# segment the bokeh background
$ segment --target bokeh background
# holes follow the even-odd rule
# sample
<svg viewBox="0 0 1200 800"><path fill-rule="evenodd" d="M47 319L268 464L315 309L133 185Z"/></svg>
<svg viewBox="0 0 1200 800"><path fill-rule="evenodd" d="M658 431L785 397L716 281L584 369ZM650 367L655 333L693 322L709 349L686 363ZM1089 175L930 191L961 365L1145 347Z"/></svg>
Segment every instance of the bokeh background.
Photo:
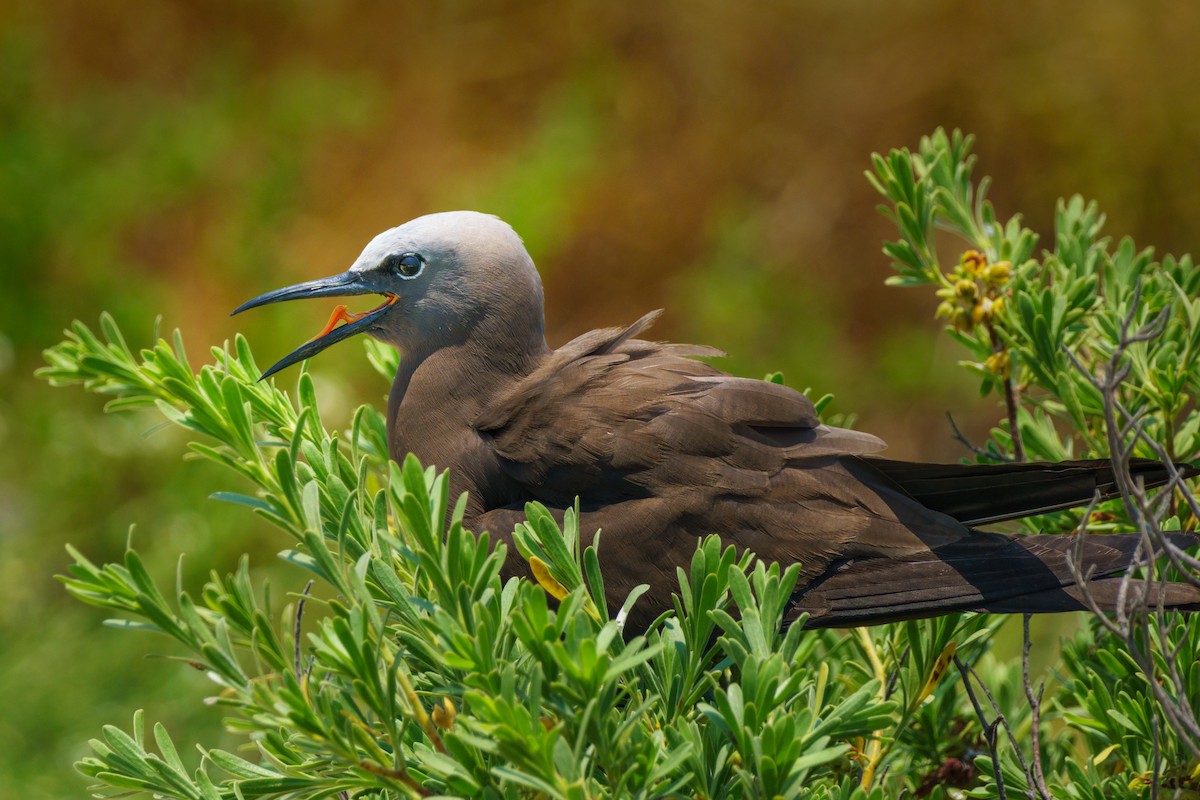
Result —
<svg viewBox="0 0 1200 800"><path fill-rule="evenodd" d="M102 416L97 398L40 384L31 374L67 323L112 311L135 346L150 343L156 326L182 329L194 363L239 330L267 363L315 333L330 310L320 304L272 308L230 320L228 310L266 289L343 270L373 234L422 213L462 207L494 212L515 224L544 273L552 345L597 325L629 323L651 308L666 307L657 336L716 344L732 353L725 366L747 376L781 369L791 384L837 394L836 406L891 442L894 457L958 459L944 412L980 439L998 414L954 363L958 355L932 318L932 295L883 287L890 268L879 246L892 233L863 174L871 152L910 145L939 125L977 133L980 171L996 176L993 197L1003 216L1021 210L1035 230L1049 233L1056 197L1077 192L1102 203L1112 233L1175 252L1198 251L1200 107L1200 6L1167 2L1060 4L809 2L494 2L366 3L347 0L107 3L9 0L0 4L0 797L82 797L85 783L69 768L104 722L124 724L139 704L187 741L221 742L220 711L197 702L209 691L199 674L175 662L142 656L166 645L150 637L101 628L102 615L71 600L51 576L65 567L68 541L96 560L119 558L130 530L158 576L170 582L179 552L184 585L196 589L210 569L229 570L244 551L265 571L284 542L250 515L205 498L237 482L212 467L182 459L185 439L148 416ZM352 342L314 364L329 425L340 426L359 402L382 402L386 389ZM286 573L275 593L300 589Z"/></svg>

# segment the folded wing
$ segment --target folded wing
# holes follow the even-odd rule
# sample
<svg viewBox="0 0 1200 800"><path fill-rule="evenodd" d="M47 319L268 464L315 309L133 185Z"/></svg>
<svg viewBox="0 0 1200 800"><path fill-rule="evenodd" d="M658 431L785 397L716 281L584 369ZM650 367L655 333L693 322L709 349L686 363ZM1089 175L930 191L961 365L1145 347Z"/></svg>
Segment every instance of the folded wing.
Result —
<svg viewBox="0 0 1200 800"><path fill-rule="evenodd" d="M603 528L601 562L617 566L607 569L610 606L618 606L638 583L651 587L631 625L644 625L669 606L677 566L688 564L699 537L715 533L769 561L802 564L803 575L790 617L806 611L815 625L842 625L923 616L959 609L1020 610L1022 596L1039 609L1060 610L1081 605L1062 589L1075 583L1062 537L1012 537L973 531L969 526L1087 503L1096 491L1114 493L1112 467L1104 462L970 466L914 464L872 457L885 443L872 435L823 425L805 395L774 383L729 376L696 358L720 354L708 348L643 341L636 338L658 315L651 314L629 327L592 331L563 346L486 408L474 424L515 488L514 495L473 522L478 527L509 530L527 501L537 500L560 512L580 498L584 539ZM1109 543L1088 543L1087 557L1097 576L1118 573L1129 563L1133 546L1117 537L1096 537ZM1149 483L1166 481L1166 469L1149 461L1134 467Z"/></svg>

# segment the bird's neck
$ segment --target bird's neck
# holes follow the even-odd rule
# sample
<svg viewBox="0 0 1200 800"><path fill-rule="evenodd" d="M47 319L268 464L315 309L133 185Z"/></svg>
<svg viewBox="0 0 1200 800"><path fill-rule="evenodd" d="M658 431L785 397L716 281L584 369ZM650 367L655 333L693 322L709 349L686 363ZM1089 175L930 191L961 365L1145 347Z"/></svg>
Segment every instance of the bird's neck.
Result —
<svg viewBox="0 0 1200 800"><path fill-rule="evenodd" d="M471 451L477 440L472 424L484 407L515 381L529 374L550 352L544 337L544 327L540 312L530 319L501 319L490 325L481 322L463 339L423 352L418 350L404 353L390 393L387 418L389 450L393 459L400 460L410 451L424 462L453 470L471 469L465 461L473 457Z"/></svg>

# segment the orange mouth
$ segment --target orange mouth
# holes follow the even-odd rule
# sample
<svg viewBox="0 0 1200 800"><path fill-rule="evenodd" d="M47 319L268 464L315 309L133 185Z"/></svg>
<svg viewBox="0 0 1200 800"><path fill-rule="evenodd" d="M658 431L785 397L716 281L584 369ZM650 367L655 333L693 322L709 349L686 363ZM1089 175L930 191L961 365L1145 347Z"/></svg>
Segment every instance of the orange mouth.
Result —
<svg viewBox="0 0 1200 800"><path fill-rule="evenodd" d="M398 296L393 294L387 294L383 303L365 312L348 312L346 304L336 306L323 330L309 341L314 341L327 335L342 323L350 323L355 322L384 309L398 301Z"/></svg>

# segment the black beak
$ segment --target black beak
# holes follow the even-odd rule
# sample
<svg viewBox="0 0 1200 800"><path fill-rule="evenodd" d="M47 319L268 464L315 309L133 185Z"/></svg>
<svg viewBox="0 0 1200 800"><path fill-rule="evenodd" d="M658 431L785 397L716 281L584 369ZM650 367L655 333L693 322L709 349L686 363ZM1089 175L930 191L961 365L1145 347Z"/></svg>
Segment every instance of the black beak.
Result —
<svg viewBox="0 0 1200 800"><path fill-rule="evenodd" d="M268 292L244 303L232 312L233 316L249 309L278 302L311 298L349 296L365 294L377 294L386 296L385 302L370 311L359 314L347 313L345 306L338 306L326 327L318 336L291 352L264 372L259 380L263 380L291 365L311 357L332 345L368 329L388 310L397 299L396 295L373 284L370 278L356 272L346 272L338 275L306 282Z"/></svg>

